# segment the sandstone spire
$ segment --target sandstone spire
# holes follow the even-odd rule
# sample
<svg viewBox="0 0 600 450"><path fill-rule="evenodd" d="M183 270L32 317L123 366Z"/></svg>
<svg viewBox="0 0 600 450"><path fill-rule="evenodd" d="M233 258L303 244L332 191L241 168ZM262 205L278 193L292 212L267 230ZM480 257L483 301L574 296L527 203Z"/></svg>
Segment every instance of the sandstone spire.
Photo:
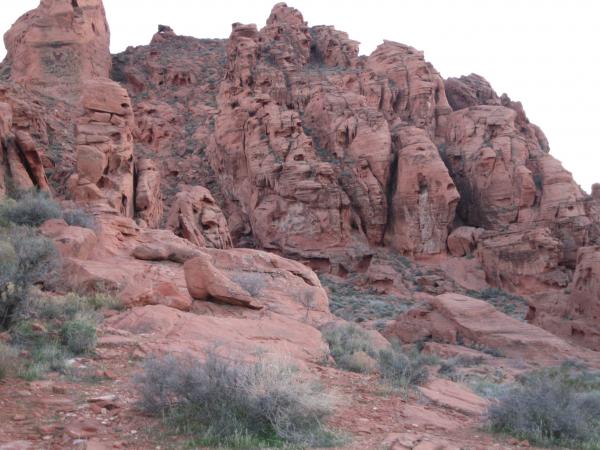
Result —
<svg viewBox="0 0 600 450"><path fill-rule="evenodd" d="M4 36L5 45L7 49L7 61L10 66L11 79L22 84L42 88L46 91L57 93L57 86L77 84L87 79L99 77L109 77L111 58L109 47L110 35L102 0L41 0L40 5L35 9L21 16Z"/></svg>

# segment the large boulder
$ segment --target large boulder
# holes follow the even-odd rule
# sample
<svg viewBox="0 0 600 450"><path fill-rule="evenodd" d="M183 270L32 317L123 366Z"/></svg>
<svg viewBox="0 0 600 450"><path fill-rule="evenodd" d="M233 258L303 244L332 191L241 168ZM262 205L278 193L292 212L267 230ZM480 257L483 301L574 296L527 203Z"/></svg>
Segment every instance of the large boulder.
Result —
<svg viewBox="0 0 600 450"><path fill-rule="evenodd" d="M492 350L509 357L545 364L552 364L569 359L576 358L598 364L597 354L572 346L558 337L538 327L513 318L500 312L487 302L462 295L451 293L447 293L430 299L427 303L418 306L401 315L385 332L386 336L398 338L403 342L414 342L425 339L454 344L459 344Z"/></svg>
<svg viewBox="0 0 600 450"><path fill-rule="evenodd" d="M300 263L283 258L276 255L256 250L242 249L219 250L211 249L203 249L200 255L187 261L184 265L184 269L187 286L191 296L198 300L209 300L256 309L264 309L301 320L320 323L331 319L327 295L314 272Z"/></svg>
<svg viewBox="0 0 600 450"><path fill-rule="evenodd" d="M563 244L546 228L536 228L528 231L498 232L487 231L480 235L477 253L485 272L488 283L495 286L525 292L535 293L539 288L558 287L565 287L569 280L568 273L560 266L563 256Z"/></svg>

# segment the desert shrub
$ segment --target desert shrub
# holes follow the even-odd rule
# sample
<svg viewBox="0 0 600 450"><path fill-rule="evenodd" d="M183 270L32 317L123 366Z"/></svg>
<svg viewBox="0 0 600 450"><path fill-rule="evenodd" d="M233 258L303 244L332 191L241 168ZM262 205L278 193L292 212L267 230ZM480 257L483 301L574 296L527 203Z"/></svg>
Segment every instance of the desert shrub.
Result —
<svg viewBox="0 0 600 450"><path fill-rule="evenodd" d="M63 217L68 225L91 229L95 229L96 223L94 216L88 213L82 209L71 209L63 211Z"/></svg>
<svg viewBox="0 0 600 450"><path fill-rule="evenodd" d="M413 303L412 300L391 295L386 295L378 293L372 289L360 290L356 288L349 282L338 282L327 276L321 276L320 280L323 286L327 288L329 292L330 306L331 312L335 315L348 321L359 322L367 320L390 320L395 318L402 313L408 310Z"/></svg>
<svg viewBox="0 0 600 450"><path fill-rule="evenodd" d="M391 348L380 351L378 357L380 376L384 381L393 387L403 389L407 394L409 389L413 386L424 384L429 379L429 371L426 365L427 362L419 352L404 353L398 346L392 346Z"/></svg>
<svg viewBox="0 0 600 450"><path fill-rule="evenodd" d="M63 345L71 352L76 355L79 355L89 353L95 350L97 337L96 332L96 324L92 321L81 318L78 318L65 322L62 327L60 333Z"/></svg>
<svg viewBox="0 0 600 450"><path fill-rule="evenodd" d="M31 380L42 379L48 371L52 371L63 372L66 367L66 362L68 355L63 347L59 343L50 341L32 347L30 359L26 362L20 370L19 376L26 380Z"/></svg>
<svg viewBox="0 0 600 450"><path fill-rule="evenodd" d="M119 310L123 308L122 302L117 298L107 294L96 293L87 295L80 295L72 293L62 296L49 296L39 295L31 296L20 306L17 317L23 320L36 319L41 321L68 320L83 316L92 319L96 316L95 312L106 309L112 309Z"/></svg>
<svg viewBox="0 0 600 450"><path fill-rule="evenodd" d="M561 368L540 371L523 377L515 384L499 396L488 409L488 419L492 431L506 433L522 439L527 439L538 445L551 446L564 446L580 448L600 448L600 391L595 383L590 384L589 379L600 379L597 374L590 378L589 373L577 374L567 368Z"/></svg>
<svg viewBox="0 0 600 450"><path fill-rule="evenodd" d="M471 367L479 365L483 363L484 359L482 356L468 356L460 355L455 357L447 359L441 362L440 367L438 373L451 379L456 381L457 375L457 369L464 367Z"/></svg>
<svg viewBox="0 0 600 450"><path fill-rule="evenodd" d="M18 225L34 227L38 227L47 220L51 219L62 218L63 214L60 205L52 199L46 193L37 191L32 191L20 196L17 200L11 199L4 200L0 205L0 223L12 223Z"/></svg>
<svg viewBox="0 0 600 450"><path fill-rule="evenodd" d="M34 230L26 227L12 227L0 231L0 250L2 274L0 278L0 326L7 326L16 308L28 298L32 284L47 281L60 264L60 257L52 242L46 238L37 234Z"/></svg>
<svg viewBox="0 0 600 450"><path fill-rule="evenodd" d="M320 387L301 378L294 368L288 365L274 362L260 362L254 363L236 362L210 354L205 361L176 358L172 356L146 360L142 372L135 380L140 397L139 406L147 413L166 416L181 431L195 434L203 445L231 446L252 443L252 448L268 446L279 446L288 443L307 445L326 445L333 435L323 427L323 421L332 411L332 399Z"/></svg>
<svg viewBox="0 0 600 450"><path fill-rule="evenodd" d="M0 342L0 382L9 375L13 373L18 371L19 361L18 355L15 349L4 344Z"/></svg>
<svg viewBox="0 0 600 450"><path fill-rule="evenodd" d="M355 372L365 372L370 371L370 365L368 361L376 356L371 339L367 331L363 329L359 326L351 323L345 323L343 324L337 324L326 327L322 332L324 339L328 343L331 355L335 361L337 366L343 369Z"/></svg>

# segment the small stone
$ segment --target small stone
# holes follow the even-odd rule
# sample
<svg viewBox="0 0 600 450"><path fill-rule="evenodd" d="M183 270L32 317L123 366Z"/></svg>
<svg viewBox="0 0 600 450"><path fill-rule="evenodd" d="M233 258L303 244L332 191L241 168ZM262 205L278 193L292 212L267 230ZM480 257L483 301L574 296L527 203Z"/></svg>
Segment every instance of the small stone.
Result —
<svg viewBox="0 0 600 450"><path fill-rule="evenodd" d="M67 391L65 387L59 386L52 386L52 391L54 394L58 394L63 395L67 393Z"/></svg>

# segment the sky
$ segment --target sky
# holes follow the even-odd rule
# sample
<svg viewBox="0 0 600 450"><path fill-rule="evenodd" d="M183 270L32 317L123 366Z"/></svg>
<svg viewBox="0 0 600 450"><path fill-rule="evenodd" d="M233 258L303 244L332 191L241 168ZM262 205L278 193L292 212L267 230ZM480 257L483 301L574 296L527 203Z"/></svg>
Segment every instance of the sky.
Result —
<svg viewBox="0 0 600 450"><path fill-rule="evenodd" d="M425 56L445 78L475 73L484 76L492 85L498 94L507 93L511 98L522 102L530 120L540 126L550 141L551 152L574 176L576 181L589 193L592 182L600 182L600 88L600 1L593 0L288 0L288 5L298 8L310 25L333 25L361 43L361 54L370 54L383 39L403 42L425 52ZM197 0L104 0L111 31L111 49L113 53L122 51L129 45L143 45L149 42L159 23L171 26L177 34L206 38L227 38L233 22L264 24L276 0L221 0L208 2ZM39 0L1 0L0 29L5 32L22 13L39 5ZM4 49L0 47L0 57L4 56Z"/></svg>

